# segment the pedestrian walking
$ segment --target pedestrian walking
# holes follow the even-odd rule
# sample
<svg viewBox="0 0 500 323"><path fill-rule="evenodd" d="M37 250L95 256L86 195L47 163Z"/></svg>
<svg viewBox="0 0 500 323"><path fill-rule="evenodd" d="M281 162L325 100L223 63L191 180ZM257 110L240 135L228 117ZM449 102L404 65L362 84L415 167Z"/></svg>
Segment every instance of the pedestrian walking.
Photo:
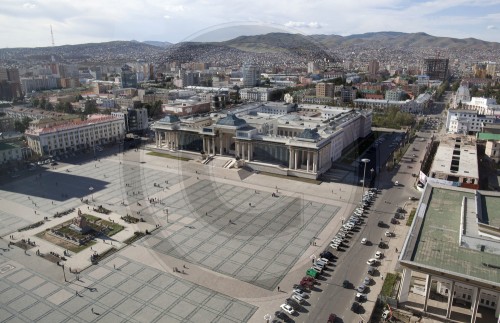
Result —
<svg viewBox="0 0 500 323"><path fill-rule="evenodd" d="M277 289L279 293L280 290L280 287L278 285Z"/></svg>

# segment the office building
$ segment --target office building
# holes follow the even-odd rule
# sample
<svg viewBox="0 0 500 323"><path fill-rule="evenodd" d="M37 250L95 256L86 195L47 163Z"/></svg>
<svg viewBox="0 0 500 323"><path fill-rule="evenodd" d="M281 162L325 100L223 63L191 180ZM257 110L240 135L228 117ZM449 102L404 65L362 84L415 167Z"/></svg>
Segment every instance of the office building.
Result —
<svg viewBox="0 0 500 323"><path fill-rule="evenodd" d="M495 115L484 115L475 110L457 109L449 109L447 112L446 129L448 133L461 134L471 134L476 133L480 131L483 124L492 124L497 122L497 119Z"/></svg>
<svg viewBox="0 0 500 323"><path fill-rule="evenodd" d="M125 130L128 134L128 132L141 132L149 128L148 122L148 118L147 109L143 108L128 108L118 112L111 112L111 115L116 117L123 118L125 125Z"/></svg>
<svg viewBox="0 0 500 323"><path fill-rule="evenodd" d="M420 311L422 307L414 304L423 304L423 313L430 313L446 321L452 317L453 313L463 315L464 308L470 316L470 322L476 322L476 317L490 317L489 322L497 321L500 313L500 275L498 263L500 256L500 235L498 229L500 222L498 207L500 203L500 193L427 183L416 211L414 219L399 257L399 263L403 269L402 277L398 292L398 305L411 310L416 309ZM445 309L436 308L437 303ZM445 300L439 302L431 301L436 299Z"/></svg>
<svg viewBox="0 0 500 323"><path fill-rule="evenodd" d="M89 115L86 120L74 120L67 122L40 121L37 123L31 123L29 128L25 133L28 145L38 156L57 155L64 154L75 151L87 149L93 149L98 145L102 145L119 141L124 139L125 133L125 122L123 118L107 115L97 115Z"/></svg>
<svg viewBox="0 0 500 323"><path fill-rule="evenodd" d="M334 83L317 83L316 86L316 96L319 97L333 97L334 95L335 86Z"/></svg>
<svg viewBox="0 0 500 323"><path fill-rule="evenodd" d="M257 66L252 64L244 64L242 68L243 80L243 87L254 87L259 86L260 80L260 72Z"/></svg>
<svg viewBox="0 0 500 323"><path fill-rule="evenodd" d="M137 83L138 85L137 79L137 75L135 71L128 65L126 65L126 64L122 66L121 71L121 84L122 88L137 88Z"/></svg>
<svg viewBox="0 0 500 323"><path fill-rule="evenodd" d="M429 59L424 59L423 68L423 74L427 75L431 80L437 80L444 81L448 79L449 75L448 67L449 59L431 58L427 58Z"/></svg>

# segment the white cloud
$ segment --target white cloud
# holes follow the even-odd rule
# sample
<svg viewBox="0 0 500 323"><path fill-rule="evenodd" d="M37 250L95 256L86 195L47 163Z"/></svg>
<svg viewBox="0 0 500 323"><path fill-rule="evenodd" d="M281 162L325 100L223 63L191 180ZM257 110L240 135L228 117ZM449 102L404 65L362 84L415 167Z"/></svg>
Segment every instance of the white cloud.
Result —
<svg viewBox="0 0 500 323"><path fill-rule="evenodd" d="M166 19L170 19L171 17L168 15L167 15L162 16Z"/></svg>
<svg viewBox="0 0 500 323"><path fill-rule="evenodd" d="M491 30L496 29L496 26L492 25L488 25L487 28L489 30Z"/></svg>
<svg viewBox="0 0 500 323"><path fill-rule="evenodd" d="M23 6L23 8L28 9L32 9L36 8L36 4L30 3L24 3Z"/></svg>
<svg viewBox="0 0 500 323"><path fill-rule="evenodd" d="M167 5L165 6L164 7L165 11L170 12L183 12L185 9L183 5Z"/></svg>
<svg viewBox="0 0 500 323"><path fill-rule="evenodd" d="M320 23L316 22L308 22L292 21L288 21L285 25L286 27L299 28L306 28L317 29L322 28L322 25Z"/></svg>

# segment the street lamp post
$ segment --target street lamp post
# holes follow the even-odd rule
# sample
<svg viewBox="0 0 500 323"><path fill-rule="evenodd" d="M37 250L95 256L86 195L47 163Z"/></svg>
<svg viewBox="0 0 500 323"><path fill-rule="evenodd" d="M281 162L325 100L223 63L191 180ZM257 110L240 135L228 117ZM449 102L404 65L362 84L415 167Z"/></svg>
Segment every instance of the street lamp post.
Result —
<svg viewBox="0 0 500 323"><path fill-rule="evenodd" d="M371 176L370 180L373 181L374 180L373 176L375 171L375 169L373 168L370 169L371 175Z"/></svg>
<svg viewBox="0 0 500 323"><path fill-rule="evenodd" d="M91 193L91 199L93 202L93 192L94 188L91 186L90 185L89 190Z"/></svg>
<svg viewBox="0 0 500 323"><path fill-rule="evenodd" d="M362 202L364 191L365 183L366 167L367 163L371 162L370 161L370 159L364 158L365 159L361 159L361 163L362 161L364 164L363 181L362 187L361 202Z"/></svg>

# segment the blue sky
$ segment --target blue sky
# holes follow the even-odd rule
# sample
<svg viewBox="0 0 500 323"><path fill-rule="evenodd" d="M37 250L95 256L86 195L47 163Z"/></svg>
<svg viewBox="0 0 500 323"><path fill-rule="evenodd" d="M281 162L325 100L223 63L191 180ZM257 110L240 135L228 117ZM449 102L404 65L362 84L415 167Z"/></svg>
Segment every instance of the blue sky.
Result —
<svg viewBox="0 0 500 323"><path fill-rule="evenodd" d="M462 38L472 37L500 43L500 0L433 0L425 1L395 0L358 0L354 1L320 0L265 0L242 1L238 0L145 0L141 1L117 0L87 0L83 1L63 0L0 0L0 47L28 47L51 46L50 27L52 25L56 45L117 40L153 40L175 42L195 39L220 40L234 35L250 33L249 25L260 32L284 31L307 34L328 34L347 35L380 31L425 32L432 35Z"/></svg>

